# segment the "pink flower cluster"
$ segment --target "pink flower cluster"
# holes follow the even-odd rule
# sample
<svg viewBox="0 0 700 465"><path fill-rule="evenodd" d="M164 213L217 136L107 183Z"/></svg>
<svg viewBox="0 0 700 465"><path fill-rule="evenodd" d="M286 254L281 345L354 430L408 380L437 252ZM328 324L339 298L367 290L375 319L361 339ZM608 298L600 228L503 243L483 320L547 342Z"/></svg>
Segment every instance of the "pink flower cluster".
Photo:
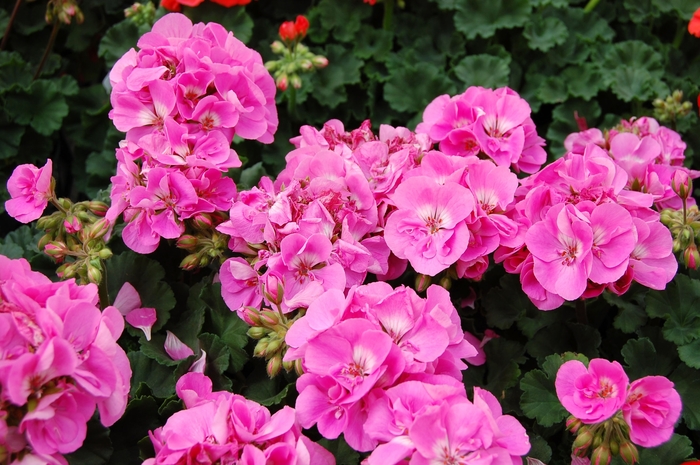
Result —
<svg viewBox="0 0 700 465"><path fill-rule="evenodd" d="M185 230L185 220L212 223L208 214L229 209L237 191L233 180L223 175L228 169L242 166L238 156L230 147L234 136L271 143L278 124L274 81L265 68L260 55L247 47L217 23L194 24L184 15L173 13L162 17L138 42L139 52L132 49L117 62L110 73L112 111L110 115L117 129L127 133L117 152L117 175L112 177L111 208L106 217L112 222L123 212L127 224L123 232L124 242L138 253L150 253L156 249L161 238L178 238Z"/></svg>
<svg viewBox="0 0 700 465"><path fill-rule="evenodd" d="M535 173L546 160L545 141L537 135L535 125L530 117L531 111L529 104L510 88L506 87L493 90L480 87L470 87L462 94L455 96L443 95L438 97L427 106L423 114L423 122L417 126L416 132L428 135L434 142L438 142L441 151L446 154L467 157L486 156L495 162L499 167L511 168L517 172Z"/></svg>
<svg viewBox="0 0 700 465"><path fill-rule="evenodd" d="M672 189L671 183L674 173L682 171L694 178L700 177L700 172L689 170L683 166L686 145L676 131L660 125L654 118L642 117L623 121L616 127L604 133L594 128L569 135L565 141L565 147L570 153L583 154L588 144L595 144L606 150L609 155L627 174L626 189L652 194L655 207L660 210L664 208L680 209L682 205L681 200ZM694 199L689 198L690 205L695 205Z"/></svg>
<svg viewBox="0 0 700 465"><path fill-rule="evenodd" d="M679 419L682 406L680 397L671 381L662 376L648 376L629 383L629 379L620 364L602 359L592 359L587 367L580 361L572 360L563 364L558 371L555 383L558 398L567 411L586 424L600 423L612 417L621 411L623 417L629 428L631 442L644 447L655 447L669 440L673 432L675 422Z"/></svg>
<svg viewBox="0 0 700 465"><path fill-rule="evenodd" d="M12 199L5 201L5 208L9 215L23 223L28 223L39 218L47 206L49 199L52 194L52 160L48 159L46 165L40 169L30 164L23 164L16 167L8 181L7 188Z"/></svg>
<svg viewBox="0 0 700 465"><path fill-rule="evenodd" d="M301 430L296 421L294 409L286 406L273 415L264 407L239 395L224 391L212 392L212 381L202 373L187 373L179 379L176 386L176 391L186 408L172 415L163 427L149 433L157 456L143 461L144 465L170 464L174 465L216 463L251 465L336 465L332 454L301 434Z"/></svg>
<svg viewBox="0 0 700 465"><path fill-rule="evenodd" d="M672 252L672 238L670 232L660 221L660 214L652 209L654 198L652 194L631 190L627 171L596 144L589 143L582 149L582 153L570 152L537 173L522 180L516 196L514 217L526 232L521 247L500 247L495 254L496 262L503 262L507 272L519 274L524 291L539 309L546 310L557 308L565 301L594 297L607 289L617 294L626 292L633 281L654 289L663 289L677 272L677 262Z"/></svg>
<svg viewBox="0 0 700 465"><path fill-rule="evenodd" d="M21 455L24 463L67 464L62 455L78 450L86 437L87 423L98 408L102 425L109 426L116 422L125 411L131 375L130 364L123 349L116 342L124 327L123 318L115 307L107 307L102 313L97 306L99 292L94 284L79 286L72 280L54 283L42 274L31 271L27 260L12 260L0 255L0 447L9 454L8 463Z"/></svg>
<svg viewBox="0 0 700 465"><path fill-rule="evenodd" d="M434 285L427 289L427 299L422 299L410 288L402 287L395 289L382 282L350 288L347 297L339 290L329 290L311 304L306 314L292 325L285 338L289 348L284 360L302 359L304 373L298 380L297 416L304 429L315 425L325 438L336 438L342 433L350 446L359 451L372 451L367 464L399 464L410 458L412 463L473 463L479 457L486 463L513 463L529 451L529 441L523 427L512 417L503 415L497 400L490 393L476 389L473 403L466 398L461 373L467 366L463 361L479 357L478 349L469 343L461 329L459 317L445 289Z"/></svg>

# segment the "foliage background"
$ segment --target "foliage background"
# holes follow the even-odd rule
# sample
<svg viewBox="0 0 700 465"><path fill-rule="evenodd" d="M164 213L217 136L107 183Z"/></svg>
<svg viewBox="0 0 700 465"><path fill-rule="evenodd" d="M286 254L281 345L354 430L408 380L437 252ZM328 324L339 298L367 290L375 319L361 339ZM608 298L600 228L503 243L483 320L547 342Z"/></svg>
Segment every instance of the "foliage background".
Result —
<svg viewBox="0 0 700 465"><path fill-rule="evenodd" d="M273 145L237 141L234 148L247 160L243 170L230 171L240 189L254 185L262 175L278 173L291 146L288 141L304 123L319 126L332 117L342 120L350 130L369 117L375 129L382 123L414 128L425 106L437 95L461 93L470 84L489 87L510 86L530 102L539 134L547 139L550 161L563 154L563 138L579 128L573 113L585 117L589 127L612 127L622 118L652 114L651 100L679 89L695 103L700 85L700 40L688 35L686 25L699 3L692 0L604 0L587 4L577 0L408 0L403 8L389 0L373 6L357 0L258 0L245 7L225 8L210 2L183 11L195 21L219 21L267 60L274 59L269 47L281 22L305 13L312 23L305 44L331 61L327 68L305 76L291 112L278 92L280 127ZM507 412L518 416L531 434L533 456L551 464L566 464L572 436L563 429L564 412L553 391L553 377L566 351L621 361L632 379L651 374L670 376L684 400L683 420L672 440L661 448L642 451L641 464L679 464L684 458L700 454L700 283L698 273L682 271L663 293L634 287L624 298L608 295L588 303L584 322L571 305L548 313L536 310L521 291L518 279L495 266L480 283L455 282L451 292L457 305L474 290L477 297L475 308L461 308L464 328L478 334L491 327L502 336L486 344L488 363L465 373L466 386L483 385L498 396ZM16 165L53 159L58 196L107 199L109 180L116 166L114 150L122 136L111 125L107 74L112 64L150 27L124 18L125 1L82 0L85 22L61 27L39 77L34 76L53 29L44 19L46 1L21 2L0 60L0 254L29 259L33 267L54 277L55 266L35 248L40 232L18 224L3 211L6 181ZM250 359L252 344L246 335L247 326L226 308L212 279L215 267L192 273L177 269L185 253L164 241L156 253L146 258L127 251L117 238L110 246L118 255L108 262L107 277L111 300L125 279L137 284L144 305L158 308L158 323L151 343L132 330L122 341L134 369L130 404L124 418L108 431L92 421L88 442L69 460L75 464L130 464L149 454L148 430L160 426L181 405L174 394L174 382L192 360L175 363L162 350L165 328L175 332L188 346L206 349L208 372L218 387L232 389L273 408L294 402L293 376L267 379L262 361ZM700 168L700 125L695 111L673 124L687 144L688 167ZM321 441L345 464L357 464L361 458L341 441ZM0 1L0 32L7 28L15 1ZM414 282L410 272L392 285Z"/></svg>

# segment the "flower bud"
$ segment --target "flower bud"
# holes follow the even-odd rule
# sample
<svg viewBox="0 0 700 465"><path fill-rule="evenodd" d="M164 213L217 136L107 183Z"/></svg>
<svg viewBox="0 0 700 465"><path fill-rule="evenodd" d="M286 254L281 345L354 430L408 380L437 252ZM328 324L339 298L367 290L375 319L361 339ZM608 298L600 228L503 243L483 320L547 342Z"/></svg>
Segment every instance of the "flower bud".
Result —
<svg viewBox="0 0 700 465"><path fill-rule="evenodd" d="M673 190L681 199L686 200L690 195L692 191L692 181L689 176L687 171L681 168L676 170L673 174L671 181L671 186Z"/></svg>
<svg viewBox="0 0 700 465"><path fill-rule="evenodd" d="M695 243L693 242L684 250L683 255L683 261L687 267L693 269L697 269L700 262L700 254L697 247Z"/></svg>
<svg viewBox="0 0 700 465"><path fill-rule="evenodd" d="M48 255L57 259L60 259L64 257L68 251L66 246L64 243L57 241L53 241L45 245L43 251Z"/></svg>
<svg viewBox="0 0 700 465"><path fill-rule="evenodd" d="M452 281L449 276L446 275L441 278L439 282L439 285L445 289L449 291L451 287Z"/></svg>
<svg viewBox="0 0 700 465"><path fill-rule="evenodd" d="M105 218L102 218L97 221L89 228L88 235L89 239L99 239L105 236L110 230L112 225L111 225L110 221Z"/></svg>
<svg viewBox="0 0 700 465"><path fill-rule="evenodd" d="M275 312L267 310L260 313L260 321L262 325L271 328L279 324L280 322L279 315Z"/></svg>
<svg viewBox="0 0 700 465"><path fill-rule="evenodd" d="M628 441L623 441L619 447L619 454L623 461L628 464L631 465L639 462L639 454L637 449L635 445Z"/></svg>
<svg viewBox="0 0 700 465"><path fill-rule="evenodd" d="M617 455L618 455L619 451L619 445L617 441L613 439L611 439L609 443L610 449L612 456Z"/></svg>
<svg viewBox="0 0 700 465"><path fill-rule="evenodd" d="M294 369L297 375L300 376L304 374L302 359L296 359L294 362Z"/></svg>
<svg viewBox="0 0 700 465"><path fill-rule="evenodd" d="M306 35L309 28L310 24L307 18L302 15L298 15L294 23L295 29L299 40L303 39Z"/></svg>
<svg viewBox="0 0 700 465"><path fill-rule="evenodd" d="M302 70L307 71L311 71L314 67L312 61L308 59L304 59L299 61L299 66Z"/></svg>
<svg viewBox="0 0 700 465"><path fill-rule="evenodd" d="M207 230L212 228L213 224L211 217L205 213L196 213L192 219L193 226L201 230Z"/></svg>
<svg viewBox="0 0 700 465"><path fill-rule="evenodd" d="M430 276L422 274L417 274L415 281L415 288L417 292L423 292L430 286L432 282L432 278Z"/></svg>
<svg viewBox="0 0 700 465"><path fill-rule="evenodd" d="M198 238L192 235L185 234L180 237L177 241L177 247L187 250L192 250L197 247L198 242Z"/></svg>
<svg viewBox="0 0 700 465"><path fill-rule="evenodd" d="M269 340L268 338L263 338L259 340L254 349L253 355L256 357L262 358L266 357Z"/></svg>
<svg viewBox="0 0 700 465"><path fill-rule="evenodd" d="M241 310L242 315L242 319L247 323L252 326L263 326L260 320L259 313L255 308L251 307L244 307L242 311Z"/></svg>
<svg viewBox="0 0 700 465"><path fill-rule="evenodd" d="M264 328L255 326L250 328L249 328L247 332L248 336L252 338L253 339L260 339L264 337L269 332Z"/></svg>
<svg viewBox="0 0 700 465"><path fill-rule="evenodd" d="M592 444L594 439L594 435L588 428L584 429L582 428L579 432L576 438L573 443L573 452L578 456L585 456L588 449Z"/></svg>
<svg viewBox="0 0 700 465"><path fill-rule="evenodd" d="M69 279L75 277L77 271L74 263L67 263L60 266L56 271L57 276L62 279Z"/></svg>
<svg viewBox="0 0 700 465"><path fill-rule="evenodd" d="M101 282L102 278L102 274L100 270L96 267L91 264L90 263L87 267L87 275L88 281L95 284L99 284Z"/></svg>
<svg viewBox="0 0 700 465"><path fill-rule="evenodd" d="M298 74L294 74L289 77L289 82L292 86L293 88L297 89L301 88L302 84L302 81Z"/></svg>
<svg viewBox="0 0 700 465"><path fill-rule="evenodd" d="M270 304L277 305L279 306L283 300L284 289L280 280L277 276L271 273L268 273L265 278L264 289L264 295Z"/></svg>
<svg viewBox="0 0 700 465"><path fill-rule="evenodd" d="M82 229L82 224L76 216L69 214L66 218L63 223L65 230L70 234L74 234Z"/></svg>
<svg viewBox="0 0 700 465"><path fill-rule="evenodd" d="M294 361L284 361L283 359L282 365L285 371L289 373L290 372L293 370L294 370Z"/></svg>
<svg viewBox="0 0 700 465"><path fill-rule="evenodd" d="M566 424L566 428L573 433L577 433L580 428L581 428L582 424L581 420L573 416L571 416L567 419Z"/></svg>
<svg viewBox="0 0 700 465"><path fill-rule="evenodd" d="M43 250L47 244L48 244L53 240L53 236L50 234L44 234L40 239L37 246L39 250Z"/></svg>
<svg viewBox="0 0 700 465"><path fill-rule="evenodd" d="M280 74L276 79L276 87L282 91L286 91L288 87L288 78L286 74Z"/></svg>
<svg viewBox="0 0 700 465"><path fill-rule="evenodd" d="M319 55L315 55L311 60L315 68L325 68L329 63L328 59L326 57Z"/></svg>
<svg viewBox="0 0 700 465"><path fill-rule="evenodd" d="M274 54L283 54L286 49L285 45L281 42L277 40L275 40L271 45L271 49Z"/></svg>
<svg viewBox="0 0 700 465"><path fill-rule="evenodd" d="M612 461L612 456L609 445L604 444L594 449L591 458L591 465L607 465Z"/></svg>
<svg viewBox="0 0 700 465"><path fill-rule="evenodd" d="M108 248L104 247L106 248L101 249L98 253L99 258L103 260L107 260L113 256L113 255L112 251Z"/></svg>
<svg viewBox="0 0 700 465"><path fill-rule="evenodd" d="M275 354L282 348L283 348L284 341L280 339L271 339L267 346L267 356L270 356L271 354Z"/></svg>
<svg viewBox="0 0 700 465"><path fill-rule="evenodd" d="M190 254L183 259L180 264L180 268L187 270L192 270L198 267L200 262L198 254Z"/></svg>
<svg viewBox="0 0 700 465"><path fill-rule="evenodd" d="M281 356L277 355L269 360L266 367L269 378L274 378L280 372L282 365L282 361Z"/></svg>

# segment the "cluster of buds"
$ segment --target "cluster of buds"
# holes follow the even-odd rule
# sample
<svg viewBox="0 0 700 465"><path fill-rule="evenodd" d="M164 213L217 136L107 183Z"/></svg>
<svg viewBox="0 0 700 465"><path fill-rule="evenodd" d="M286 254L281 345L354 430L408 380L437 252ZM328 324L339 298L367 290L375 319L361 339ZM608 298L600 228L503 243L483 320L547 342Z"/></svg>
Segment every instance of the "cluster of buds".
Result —
<svg viewBox="0 0 700 465"><path fill-rule="evenodd" d="M683 262L688 268L697 269L700 264L700 254L698 250L698 239L700 239L700 212L697 205L687 205L688 200L691 196L693 188L691 178L683 171L676 171L672 179L672 188L681 199L683 203L682 210L664 209L661 213L661 222L668 227L671 232L673 239L673 249L674 253L681 253L681 258Z"/></svg>
<svg viewBox="0 0 700 465"><path fill-rule="evenodd" d="M637 448L629 439L629 428L620 412L602 423L592 424L585 424L580 420L572 416L567 419L566 425L567 429L576 435L573 445L573 454L578 457L590 457L590 465L608 465L614 456L619 455L624 462L631 465L639 462L639 454Z"/></svg>
<svg viewBox="0 0 700 465"><path fill-rule="evenodd" d="M264 64L267 70L273 74L277 87L284 92L291 84L294 89L300 88L302 83L299 74L326 67L329 63L326 57L314 54L304 45L300 43L307 33L309 26L308 20L303 16L299 15L294 22L290 21L282 23L279 30L280 41L274 41L271 46L272 52L282 57L278 60L272 60Z"/></svg>
<svg viewBox="0 0 700 465"><path fill-rule="evenodd" d="M47 5L45 17L46 22L50 24L56 21L69 25L74 18L78 24L82 24L84 17L83 13L77 5L77 0L50 0Z"/></svg>
<svg viewBox="0 0 700 465"><path fill-rule="evenodd" d="M155 20L155 15L156 11L155 6L152 2L147 2L144 4L137 2L125 9L124 12L125 18L129 19L138 26L147 26L149 29L153 24Z"/></svg>
<svg viewBox="0 0 700 465"><path fill-rule="evenodd" d="M266 370L270 378L275 377L283 368L288 372L294 371L301 376L303 371L300 359L292 361L283 361L284 356L288 348L285 339L288 330L295 321L303 316L305 312L301 311L296 314L294 318L290 319L281 312L277 312L270 309L257 310L253 307L246 307L244 313L245 320L252 325L248 332L248 336L258 341L254 349L254 356L264 358L267 362Z"/></svg>
<svg viewBox="0 0 700 465"><path fill-rule="evenodd" d="M225 259L225 251L227 250L228 236L216 231L215 227L227 219L226 214L222 212L214 212L210 213L199 213L186 221L189 231L181 236L177 241L177 247L190 252L180 263L180 267L185 270L192 270L196 268L208 266L211 263L216 263L218 268Z"/></svg>
<svg viewBox="0 0 700 465"><path fill-rule="evenodd" d="M58 210L50 215L41 217L37 222L37 228L46 232L39 242L38 248L54 259L55 263L62 264L57 270L58 276L64 279L77 278L84 284L89 282L97 284L101 283L103 270L102 261L110 258L112 253L105 243L105 239L111 231L111 224L104 217L108 208L107 204L99 201L86 201L74 203L65 198L51 200Z"/></svg>
<svg viewBox="0 0 700 465"><path fill-rule="evenodd" d="M658 98L653 101L654 111L654 117L661 122L670 122L674 123L680 119L688 115L692 109L692 103L689 101L683 101L683 92L680 90L674 90L674 92L665 99Z"/></svg>

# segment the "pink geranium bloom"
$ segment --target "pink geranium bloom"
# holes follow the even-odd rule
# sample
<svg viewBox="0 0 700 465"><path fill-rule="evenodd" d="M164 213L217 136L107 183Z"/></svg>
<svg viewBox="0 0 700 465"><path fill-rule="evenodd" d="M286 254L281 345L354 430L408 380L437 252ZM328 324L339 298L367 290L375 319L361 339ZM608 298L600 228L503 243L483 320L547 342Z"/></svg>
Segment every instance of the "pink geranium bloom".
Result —
<svg viewBox="0 0 700 465"><path fill-rule="evenodd" d="M226 259L219 271L219 276L222 286L222 296L227 305L231 310L236 311L242 310L246 306L258 307L262 301L262 297L259 284L259 275L250 265L247 261L238 257Z"/></svg>
<svg viewBox="0 0 700 465"><path fill-rule="evenodd" d="M591 228L593 233L592 252L592 265L589 279L595 283L601 284L614 282L623 276L628 266L630 254L634 248L637 237L635 228L631 216L625 208L613 203L607 203L595 207L591 213Z"/></svg>
<svg viewBox="0 0 700 465"><path fill-rule="evenodd" d="M17 166L14 170L7 183L7 189L12 199L5 201L5 208L9 215L23 223L28 223L40 218L52 194L52 160L48 159L44 167L38 168L30 164L24 164Z"/></svg>
<svg viewBox="0 0 700 465"><path fill-rule="evenodd" d="M465 220L474 209L474 199L470 191L461 185L449 182L441 186L428 177L419 176L407 179L399 185L391 198L398 208L387 220L385 234L386 243L397 257L407 259L417 272L433 276L447 268L459 259L469 245L469 232Z"/></svg>
<svg viewBox="0 0 700 465"><path fill-rule="evenodd" d="M635 444L645 447L655 447L669 440L674 431L674 426L680 415L682 407L681 399L672 382L663 376L648 376L632 382L625 402L622 408L624 418L630 429L630 438Z"/></svg>
<svg viewBox="0 0 700 465"><path fill-rule="evenodd" d="M617 361L611 362L604 359L592 359L587 369L581 361L571 360L563 364L557 373L555 385L558 398L567 411L584 423L591 424L603 422L620 410L625 402L629 380L622 367Z"/></svg>
<svg viewBox="0 0 700 465"><path fill-rule="evenodd" d="M593 233L590 225L585 217L572 205L558 204L549 210L545 219L533 225L526 234L526 244L533 257L534 275L547 291L559 295L567 300L575 300L583 294L592 266L592 258L591 249L593 241Z"/></svg>
<svg viewBox="0 0 700 465"><path fill-rule="evenodd" d="M678 264L672 250L672 237L667 227L657 221L651 222L646 222L638 218L633 218L638 238L630 257L629 267L633 270L632 278L641 284L652 289L661 290L665 289L667 283L671 281L677 272Z"/></svg>

